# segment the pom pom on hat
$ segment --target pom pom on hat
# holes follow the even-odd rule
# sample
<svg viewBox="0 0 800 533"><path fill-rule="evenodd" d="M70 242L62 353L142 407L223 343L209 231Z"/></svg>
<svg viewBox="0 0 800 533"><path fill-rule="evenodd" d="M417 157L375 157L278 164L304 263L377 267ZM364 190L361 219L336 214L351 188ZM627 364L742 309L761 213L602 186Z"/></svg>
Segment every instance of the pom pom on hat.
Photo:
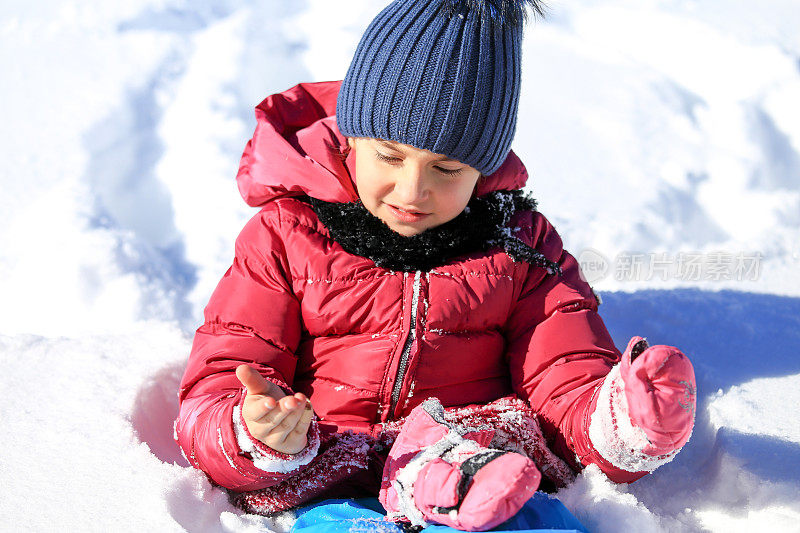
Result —
<svg viewBox="0 0 800 533"><path fill-rule="evenodd" d="M337 125L343 134L350 137L370 137L391 140L446 155L469 165L487 176L498 169L508 155L516 128L520 86L520 65L523 28L529 11L543 15L543 4L533 0L394 0L374 19L363 35L339 93L337 105Z"/></svg>
<svg viewBox="0 0 800 533"><path fill-rule="evenodd" d="M446 15L451 16L468 11L476 12L483 19L493 18L514 26L523 25L527 20L530 11L544 19L545 13L545 7L542 2L535 0L444 0L443 5Z"/></svg>

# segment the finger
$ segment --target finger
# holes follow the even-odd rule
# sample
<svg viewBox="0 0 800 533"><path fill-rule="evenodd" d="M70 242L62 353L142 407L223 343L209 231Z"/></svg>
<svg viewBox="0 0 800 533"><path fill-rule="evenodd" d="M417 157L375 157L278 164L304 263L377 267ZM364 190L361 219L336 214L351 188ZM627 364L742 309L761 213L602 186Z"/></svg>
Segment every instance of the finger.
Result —
<svg viewBox="0 0 800 533"><path fill-rule="evenodd" d="M298 393L291 397L286 396L278 399L269 396L254 402L258 407L248 410L247 414L253 416L249 419L256 423L269 425L268 431L279 424L292 410L296 409L304 404L309 403L304 395ZM246 398L245 405L249 404Z"/></svg>
<svg viewBox="0 0 800 533"><path fill-rule="evenodd" d="M270 431L281 424L283 420L293 412L298 409L300 405L296 398L292 397L284 397L276 402L276 407L266 412L262 416L255 420L256 422L268 425ZM267 398L264 402L270 401Z"/></svg>
<svg viewBox="0 0 800 533"><path fill-rule="evenodd" d="M292 396L299 401L300 404L309 402L308 398L302 393L297 392Z"/></svg>
<svg viewBox="0 0 800 533"><path fill-rule="evenodd" d="M278 407L278 402L274 398L268 397L247 396L242 406L243 412L243 417L247 420L254 422L260 422Z"/></svg>
<svg viewBox="0 0 800 533"><path fill-rule="evenodd" d="M310 399L302 393L295 393L294 396L300 403L304 405L304 410L309 412L311 414L308 416L313 416L313 408Z"/></svg>
<svg viewBox="0 0 800 533"><path fill-rule="evenodd" d="M313 416L309 409L305 409L299 421L292 431L285 435L282 441L282 443L293 450L289 453L299 453L308 443L308 432Z"/></svg>
<svg viewBox="0 0 800 533"><path fill-rule="evenodd" d="M248 395L266 395L277 399L285 395L282 390L278 386L264 378L258 371L248 365L243 364L236 367L236 375L242 385L246 387Z"/></svg>
<svg viewBox="0 0 800 533"><path fill-rule="evenodd" d="M287 396L279 397L272 396L268 396L264 399L264 403L268 409L273 409L277 406L279 401ZM306 396L301 393L297 393L292 397L298 400L298 404L306 403L310 403ZM285 407L291 409L295 408L297 404L293 403L285 403L289 400L284 400Z"/></svg>
<svg viewBox="0 0 800 533"><path fill-rule="evenodd" d="M306 411L304 406L298 404L297 408L293 409L280 423L275 429L277 429L283 433L282 441L285 441L297 427L303 415Z"/></svg>
<svg viewBox="0 0 800 533"><path fill-rule="evenodd" d="M309 428L313 417L313 412L310 408L309 404L304 410L297 424L292 432L296 435L303 435L307 434Z"/></svg>

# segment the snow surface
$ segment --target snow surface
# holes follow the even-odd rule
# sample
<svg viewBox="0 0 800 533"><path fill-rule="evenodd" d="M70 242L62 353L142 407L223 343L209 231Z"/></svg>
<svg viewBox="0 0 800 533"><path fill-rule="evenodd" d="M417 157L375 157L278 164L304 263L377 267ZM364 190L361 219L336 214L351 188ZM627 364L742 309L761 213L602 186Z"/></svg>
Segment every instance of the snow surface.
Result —
<svg viewBox="0 0 800 533"><path fill-rule="evenodd" d="M252 212L239 198L233 179L240 154L254 126L252 108L264 97L300 82L342 78L360 34L384 2L312 0L132 0L127 2L5 1L0 4L0 383L5 396L0 411L1 530L286 531L291 515L268 519L243 514L184 461L172 440L177 385L202 308L231 259L234 237ZM800 5L794 0L743 1L681 0L552 0L549 20L531 25L524 47L524 83L516 148L532 173L530 187L604 298L603 316L620 347L634 334L681 347L695 362L699 389L698 423L691 441L675 461L631 486L614 486L592 467L558 496L593 531L800 531L800 108ZM758 258L757 271L741 276L723 268L743 258ZM683 253L701 257L704 270L696 277L678 267ZM627 268L642 258L662 260L636 273Z"/></svg>

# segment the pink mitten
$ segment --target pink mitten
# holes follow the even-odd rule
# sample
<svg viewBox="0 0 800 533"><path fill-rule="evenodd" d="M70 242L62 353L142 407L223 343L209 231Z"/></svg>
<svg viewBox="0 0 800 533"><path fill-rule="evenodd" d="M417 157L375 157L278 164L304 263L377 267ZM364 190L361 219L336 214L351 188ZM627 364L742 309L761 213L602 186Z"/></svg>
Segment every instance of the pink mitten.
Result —
<svg viewBox="0 0 800 533"><path fill-rule="evenodd" d="M398 519L405 518L417 527L431 523L445 524L461 530L476 531L490 529L514 515L535 492L542 475L531 460L520 454L487 448L494 434L492 430L474 430L445 420L444 410L438 400L430 398L413 410L404 423L401 431L390 452L384 467L383 480L379 498L391 518Z"/></svg>
<svg viewBox="0 0 800 533"><path fill-rule="evenodd" d="M694 422L696 399L696 390L693 366L687 357L676 348L662 345L648 347L647 341L640 337L634 337L629 343L620 363L612 369L600 388L589 429L590 442L602 457L616 467L629 472L651 471L672 459L690 437Z"/></svg>

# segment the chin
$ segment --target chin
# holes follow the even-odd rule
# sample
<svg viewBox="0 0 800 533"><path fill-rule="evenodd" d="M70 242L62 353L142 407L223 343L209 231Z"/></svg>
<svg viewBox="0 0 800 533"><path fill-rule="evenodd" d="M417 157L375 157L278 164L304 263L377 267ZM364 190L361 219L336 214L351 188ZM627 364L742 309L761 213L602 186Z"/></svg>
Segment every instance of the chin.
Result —
<svg viewBox="0 0 800 533"><path fill-rule="evenodd" d="M393 231L405 237L410 237L422 233L428 229L427 227L416 227L407 225L399 224L394 221L390 223L384 220L384 223Z"/></svg>
<svg viewBox="0 0 800 533"><path fill-rule="evenodd" d="M391 227L390 225L390 229L401 235L405 237L410 237L419 234L423 232L428 228L419 229L404 227Z"/></svg>

